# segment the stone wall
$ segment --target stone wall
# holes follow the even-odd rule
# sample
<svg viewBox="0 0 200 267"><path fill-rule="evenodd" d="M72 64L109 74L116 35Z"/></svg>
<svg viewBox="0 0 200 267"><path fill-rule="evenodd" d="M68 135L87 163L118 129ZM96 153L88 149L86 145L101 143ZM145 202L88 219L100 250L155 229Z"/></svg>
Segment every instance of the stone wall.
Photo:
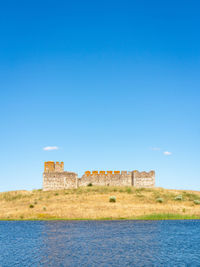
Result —
<svg viewBox="0 0 200 267"><path fill-rule="evenodd" d="M89 172L91 171L86 171L84 175L79 179L77 174L72 172L64 172L64 162L59 163L59 162L54 163L53 161L48 161L50 162L45 162L44 166L43 181L43 187L44 191L51 190L67 189L72 188L76 188L79 186L88 186L88 184L96 185L101 186L130 186L151 188L155 186L155 171L146 172L132 171L133 172L121 171L95 171Z"/></svg>
<svg viewBox="0 0 200 267"><path fill-rule="evenodd" d="M102 172L95 171L95 174L94 172L90 174L85 173L79 180L79 186L87 186L88 184L106 186L131 186L132 184L132 173L130 172L125 171L114 173L111 172L113 171L109 171L106 173L102 171Z"/></svg>
<svg viewBox="0 0 200 267"><path fill-rule="evenodd" d="M68 189L73 188L77 188L78 184L78 177L76 173L70 172L44 172L43 175L43 190L46 191L53 190Z"/></svg>
<svg viewBox="0 0 200 267"><path fill-rule="evenodd" d="M133 171L133 186L138 187L140 187L151 188L155 186L155 171L145 172Z"/></svg>

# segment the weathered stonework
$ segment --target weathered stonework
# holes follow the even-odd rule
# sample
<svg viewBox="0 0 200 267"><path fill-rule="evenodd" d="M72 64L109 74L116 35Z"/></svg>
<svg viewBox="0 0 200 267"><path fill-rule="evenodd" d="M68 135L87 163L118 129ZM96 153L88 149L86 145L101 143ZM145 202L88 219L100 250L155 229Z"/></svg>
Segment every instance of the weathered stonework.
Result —
<svg viewBox="0 0 200 267"><path fill-rule="evenodd" d="M55 165L55 172L64 172L64 162L56 162Z"/></svg>
<svg viewBox="0 0 200 267"><path fill-rule="evenodd" d="M155 171L145 172L133 171L133 186L138 187L140 187L151 188L155 186Z"/></svg>
<svg viewBox="0 0 200 267"><path fill-rule="evenodd" d="M79 180L79 186L86 186L89 184L96 185L109 186L123 186L121 185L127 186L131 186L132 184L132 173L130 172L122 172L121 174L119 173L110 174L112 173L104 174L102 174L100 173L88 175L84 174Z"/></svg>
<svg viewBox="0 0 200 267"><path fill-rule="evenodd" d="M47 191L48 190L56 190L63 189L76 188L80 186L88 186L89 184L103 186L126 186L145 187L150 188L155 186L155 171L145 172L133 171L129 172L125 171L95 171L89 172L91 171L86 171L84 175L80 179L76 173L64 171L64 163L55 162L45 162L44 166L43 181L43 190Z"/></svg>
<svg viewBox="0 0 200 267"><path fill-rule="evenodd" d="M59 172L43 173L43 188L45 191L52 190L68 189L73 188L77 188L78 186L78 177L76 173L71 172L67 172L63 171L65 172Z"/></svg>

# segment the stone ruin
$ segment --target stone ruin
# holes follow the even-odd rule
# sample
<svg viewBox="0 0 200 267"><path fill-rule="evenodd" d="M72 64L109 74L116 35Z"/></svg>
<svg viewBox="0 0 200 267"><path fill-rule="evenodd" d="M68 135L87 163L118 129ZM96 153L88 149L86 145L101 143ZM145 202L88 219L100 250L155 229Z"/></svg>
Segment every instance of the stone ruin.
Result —
<svg viewBox="0 0 200 267"><path fill-rule="evenodd" d="M145 172L146 171L140 172L136 170L134 171L95 171L89 172L91 171L86 171L80 179L77 174L73 172L64 171L64 162L57 162L49 161L44 163L43 184L43 191L53 190L68 189L77 188L83 186L93 185L100 186L133 186L139 188L143 187L144 188L153 188L155 185L155 171Z"/></svg>

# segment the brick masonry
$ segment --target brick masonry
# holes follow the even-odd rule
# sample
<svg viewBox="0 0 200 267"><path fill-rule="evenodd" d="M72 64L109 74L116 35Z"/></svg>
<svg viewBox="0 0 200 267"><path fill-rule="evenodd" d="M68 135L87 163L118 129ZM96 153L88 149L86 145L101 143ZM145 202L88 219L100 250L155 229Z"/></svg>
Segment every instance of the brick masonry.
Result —
<svg viewBox="0 0 200 267"><path fill-rule="evenodd" d="M50 161L44 163L43 183L43 191L53 190L68 189L73 188L77 188L80 186L88 186L89 184L103 186L125 186L144 187L151 188L155 186L155 171L146 172L132 171L128 172L128 171L97 171L89 172L91 171L86 171L84 175L79 179L77 173L64 171L64 163L54 162Z"/></svg>

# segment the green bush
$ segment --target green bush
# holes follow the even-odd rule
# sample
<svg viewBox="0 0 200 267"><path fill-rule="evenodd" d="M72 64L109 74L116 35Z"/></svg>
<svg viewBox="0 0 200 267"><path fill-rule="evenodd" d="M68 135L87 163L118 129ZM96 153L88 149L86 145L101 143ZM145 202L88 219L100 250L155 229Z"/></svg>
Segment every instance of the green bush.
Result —
<svg viewBox="0 0 200 267"><path fill-rule="evenodd" d="M199 205L200 204L200 200L194 200L194 204Z"/></svg>
<svg viewBox="0 0 200 267"><path fill-rule="evenodd" d="M43 210L46 211L46 207L43 207Z"/></svg>
<svg viewBox="0 0 200 267"><path fill-rule="evenodd" d="M109 199L109 202L116 202L116 197L115 196L111 196Z"/></svg>
<svg viewBox="0 0 200 267"><path fill-rule="evenodd" d="M32 204L30 204L29 208L34 208L34 205Z"/></svg>
<svg viewBox="0 0 200 267"><path fill-rule="evenodd" d="M156 202L163 203L164 199L163 201L163 198L158 198L157 197Z"/></svg>
<svg viewBox="0 0 200 267"><path fill-rule="evenodd" d="M86 186L90 186L88 187L92 186L92 183L90 183Z"/></svg>
<svg viewBox="0 0 200 267"><path fill-rule="evenodd" d="M60 194L56 193L53 195L57 196Z"/></svg>
<svg viewBox="0 0 200 267"><path fill-rule="evenodd" d="M181 201L183 199L182 196L183 195L179 195L175 197L176 202L177 201Z"/></svg>
<svg viewBox="0 0 200 267"><path fill-rule="evenodd" d="M131 192L132 194L132 190L129 186L127 189L126 187L126 192L130 194Z"/></svg>

